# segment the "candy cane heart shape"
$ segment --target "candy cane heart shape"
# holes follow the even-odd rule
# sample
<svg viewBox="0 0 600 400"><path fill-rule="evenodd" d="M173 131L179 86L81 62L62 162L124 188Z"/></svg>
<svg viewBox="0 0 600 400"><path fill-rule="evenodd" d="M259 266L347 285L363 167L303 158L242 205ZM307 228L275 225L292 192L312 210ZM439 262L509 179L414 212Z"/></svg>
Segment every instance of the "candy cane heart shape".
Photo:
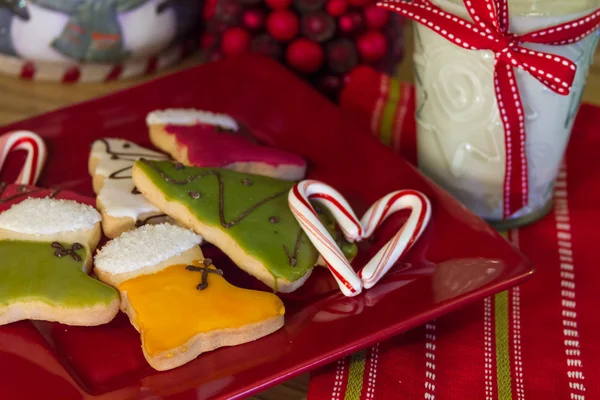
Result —
<svg viewBox="0 0 600 400"><path fill-rule="evenodd" d="M360 294L362 290L362 282L355 272L335 241L321 222L316 211L310 203L309 199L321 204L329 210L338 223L346 239L351 242L362 236L362 226L347 202L336 190L321 182L312 180L305 180L298 183L293 187L288 196L288 201L291 211L310 240L321 255L327 266L335 278L343 294L347 296L354 296Z"/></svg>
<svg viewBox="0 0 600 400"><path fill-rule="evenodd" d="M354 296L361 293L363 287L368 289L375 285L395 263L401 257L409 250L422 234L431 216L431 208L429 200L422 193L412 190L402 190L388 194L373 204L361 220L357 218L348 203L339 192L322 182L307 180L297 183L290 192L288 199L291 210L313 244L319 252L337 281L340 288L346 296ZM410 209L411 213L407 221L400 229L357 275L333 239L319 219L309 200L316 202L327 208L333 215L347 240L351 242L359 241L369 237L389 216L400 210Z"/></svg>
<svg viewBox="0 0 600 400"><path fill-rule="evenodd" d="M46 160L47 153L46 146L42 138L35 133L28 131L15 131L3 134L0 138L0 170L3 168L8 154L15 151L22 150L27 151L27 157L19 175L15 183L25 185L35 185L41 173L44 164Z"/></svg>
<svg viewBox="0 0 600 400"><path fill-rule="evenodd" d="M419 238L425 229L431 217L431 206L427 197L418 191L410 190L401 190L386 195L371 206L361 220L361 224L364 228L364 238L370 237L374 232L388 217L401 210L409 209L411 212L406 222L398 231L359 272L362 281L365 288L371 288L384 276L397 260L404 256Z"/></svg>

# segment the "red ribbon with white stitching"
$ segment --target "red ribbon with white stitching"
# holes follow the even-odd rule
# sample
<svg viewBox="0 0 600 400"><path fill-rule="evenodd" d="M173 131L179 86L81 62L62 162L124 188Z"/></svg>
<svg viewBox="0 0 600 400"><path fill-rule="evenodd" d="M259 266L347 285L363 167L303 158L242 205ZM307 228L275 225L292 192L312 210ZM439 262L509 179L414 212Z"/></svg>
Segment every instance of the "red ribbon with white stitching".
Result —
<svg viewBox="0 0 600 400"><path fill-rule="evenodd" d="M392 0L378 5L409 18L441 35L458 46L471 50L489 50L495 53L495 68L494 73L496 98L505 133L506 160L504 186L504 218L508 217L528 204L528 184L527 161L525 143L526 137L524 112L514 72L514 66L526 71L551 90L560 95L569 95L576 72L576 64L562 56L532 50L522 47L522 43L534 43L559 46L579 41L600 27L600 10L572 21L521 35L511 33L509 27L509 13L507 0L463 0L473 23L444 11L427 0L419 0L411 2Z"/></svg>

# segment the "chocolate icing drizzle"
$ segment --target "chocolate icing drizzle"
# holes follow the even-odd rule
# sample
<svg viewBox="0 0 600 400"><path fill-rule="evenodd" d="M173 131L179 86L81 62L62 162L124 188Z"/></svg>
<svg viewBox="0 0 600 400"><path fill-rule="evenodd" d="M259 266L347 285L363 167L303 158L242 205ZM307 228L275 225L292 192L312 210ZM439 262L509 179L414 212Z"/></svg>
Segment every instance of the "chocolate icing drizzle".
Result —
<svg viewBox="0 0 600 400"><path fill-rule="evenodd" d="M185 185L207 176L215 176L218 182L219 196L219 216L221 225L225 228L230 228L238 224L255 210L272 200L278 197L286 194L289 190L284 190L271 195L254 204L242 212L234 219L226 222L224 210L224 183L220 172L213 170L206 171L198 174L192 175L185 179L179 180L171 177L155 165L142 158L140 161L144 163L160 175L162 179L169 183L176 185Z"/></svg>
<svg viewBox="0 0 600 400"><path fill-rule="evenodd" d="M162 160L166 160L170 158L165 155L160 155L160 156L149 153L141 153L116 151L112 149L110 143L105 139L97 139L105 145L105 149L106 153L110 155L112 160L124 160L134 162L141 157L146 157L151 159ZM127 174L122 174L127 171L131 171L132 166L128 166L113 172L109 175L109 179L128 179L132 178L131 173ZM126 149L132 146L128 143L124 143L122 147Z"/></svg>
<svg viewBox="0 0 600 400"><path fill-rule="evenodd" d="M139 160L148 166L160 175L162 179L169 183L177 185L183 185L188 184L203 177L214 175L216 177L219 185L219 216L221 225L226 228L230 228L239 223L259 207L280 196L286 194L288 190L281 191L269 196L253 205L244 211L236 218L229 222L225 220L224 211L224 185L222 177L218 171L212 170L190 176L183 180L178 180L168 175L154 164L142 158ZM283 249L288 259L290 266L295 267L302 242L303 231L300 227L296 238L293 253L283 244ZM271 217L270 220L271 223L279 222L279 217ZM243 179L241 184L245 184Z"/></svg>
<svg viewBox="0 0 600 400"><path fill-rule="evenodd" d="M297 259L302 241L302 236L303 232L301 227L298 233L296 239L295 245L293 253L290 253L289 249L284 244L283 248L286 255L291 266L295 267L297 263Z"/></svg>
<svg viewBox="0 0 600 400"><path fill-rule="evenodd" d="M20 185L17 189L17 193L11 196L3 198L2 197L8 186L7 182L0 182L0 205L20 198L28 198L32 195L42 193L48 190L48 189L37 188L33 190L24 185ZM54 198L60 193L62 189L56 188L46 197Z"/></svg>
<svg viewBox="0 0 600 400"><path fill-rule="evenodd" d="M188 191L188 195L192 198L195 199L199 199L201 196L200 192L196 191Z"/></svg>
<svg viewBox="0 0 600 400"><path fill-rule="evenodd" d="M64 247L61 243L54 241L56 242L52 242L51 247L55 249L54 254L57 257L61 258L65 256L70 256L76 261L82 261L82 258L75 251L83 249L83 245L79 243L73 243L72 247L68 248Z"/></svg>
<svg viewBox="0 0 600 400"><path fill-rule="evenodd" d="M208 286L208 274L213 273L223 277L223 271L219 269L214 269L208 268L212 265L212 261L209 257L203 260L203 266L199 267L198 266L190 265L186 266L186 271L198 272L202 272L201 278L201 282L196 287L199 291L206 289Z"/></svg>
<svg viewBox="0 0 600 400"><path fill-rule="evenodd" d="M143 220L139 219L135 222L135 226L138 227L140 227L149 223L154 219L162 219L168 217L167 214L166 214L160 213L162 214L153 215L148 217L144 219Z"/></svg>

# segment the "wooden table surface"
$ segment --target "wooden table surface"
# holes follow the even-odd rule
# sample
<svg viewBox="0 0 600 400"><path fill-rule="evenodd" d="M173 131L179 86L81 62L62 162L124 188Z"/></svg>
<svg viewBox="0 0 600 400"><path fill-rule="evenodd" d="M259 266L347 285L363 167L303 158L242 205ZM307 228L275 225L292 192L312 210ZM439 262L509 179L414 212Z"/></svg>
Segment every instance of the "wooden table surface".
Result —
<svg viewBox="0 0 600 400"><path fill-rule="evenodd" d="M122 89L154 78L159 75L169 73L198 64L200 59L198 56L193 56L177 66L154 76L137 78L124 81L104 84L65 85L50 83L20 81L11 77L0 76L0 126L45 112L63 107ZM306 399L308 383L308 374L304 374L253 397L253 399L268 400L297 400ZM600 105L600 66L598 62L600 56L597 52L594 64L591 68L587 86L582 101ZM399 71L400 80L413 81L412 66L409 59L401 67ZM407 49L406 54L411 54L412 44L411 36L412 31L407 28Z"/></svg>

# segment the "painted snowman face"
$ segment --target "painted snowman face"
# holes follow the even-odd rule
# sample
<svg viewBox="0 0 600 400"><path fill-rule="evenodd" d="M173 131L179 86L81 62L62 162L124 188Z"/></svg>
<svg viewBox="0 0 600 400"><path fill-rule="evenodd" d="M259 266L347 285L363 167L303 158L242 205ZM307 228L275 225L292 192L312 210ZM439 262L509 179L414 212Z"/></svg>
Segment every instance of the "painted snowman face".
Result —
<svg viewBox="0 0 600 400"><path fill-rule="evenodd" d="M32 2L28 2L27 9L29 16L28 20L13 16L10 27L15 53L22 58L50 62L61 62L88 61L88 55L93 53L95 46L102 47L107 39L115 41L120 49L114 49L124 57L145 57L155 55L168 47L174 41L177 31L177 19L172 7L157 7L165 0L139 0L140 5L128 11L118 12L116 16L100 5L104 4L110 7L115 6L98 0L88 0L91 7L87 12L92 13L93 25L88 17L69 7L73 0L60 0L64 6L63 10L57 11L42 7ZM57 47L57 43L67 47L71 46L80 47L71 54L59 50L61 46ZM97 58L89 62L103 62ZM112 0L118 5L120 0ZM116 60L105 60L112 63Z"/></svg>
<svg viewBox="0 0 600 400"><path fill-rule="evenodd" d="M174 40L177 30L177 21L175 13L171 7L167 7L159 11L158 6L166 0L149 0L145 3L132 11L121 13L118 17L122 30L124 47L131 52L131 57L138 57L149 56L157 53L164 49Z"/></svg>
<svg viewBox="0 0 600 400"><path fill-rule="evenodd" d="M13 46L17 55L25 59L36 59L42 61L53 62L68 61L69 59L53 48L51 44L54 39L60 36L67 23L69 16L63 13L43 8L31 2L27 4L29 16L28 20L13 16L11 27L11 35L13 42Z"/></svg>

